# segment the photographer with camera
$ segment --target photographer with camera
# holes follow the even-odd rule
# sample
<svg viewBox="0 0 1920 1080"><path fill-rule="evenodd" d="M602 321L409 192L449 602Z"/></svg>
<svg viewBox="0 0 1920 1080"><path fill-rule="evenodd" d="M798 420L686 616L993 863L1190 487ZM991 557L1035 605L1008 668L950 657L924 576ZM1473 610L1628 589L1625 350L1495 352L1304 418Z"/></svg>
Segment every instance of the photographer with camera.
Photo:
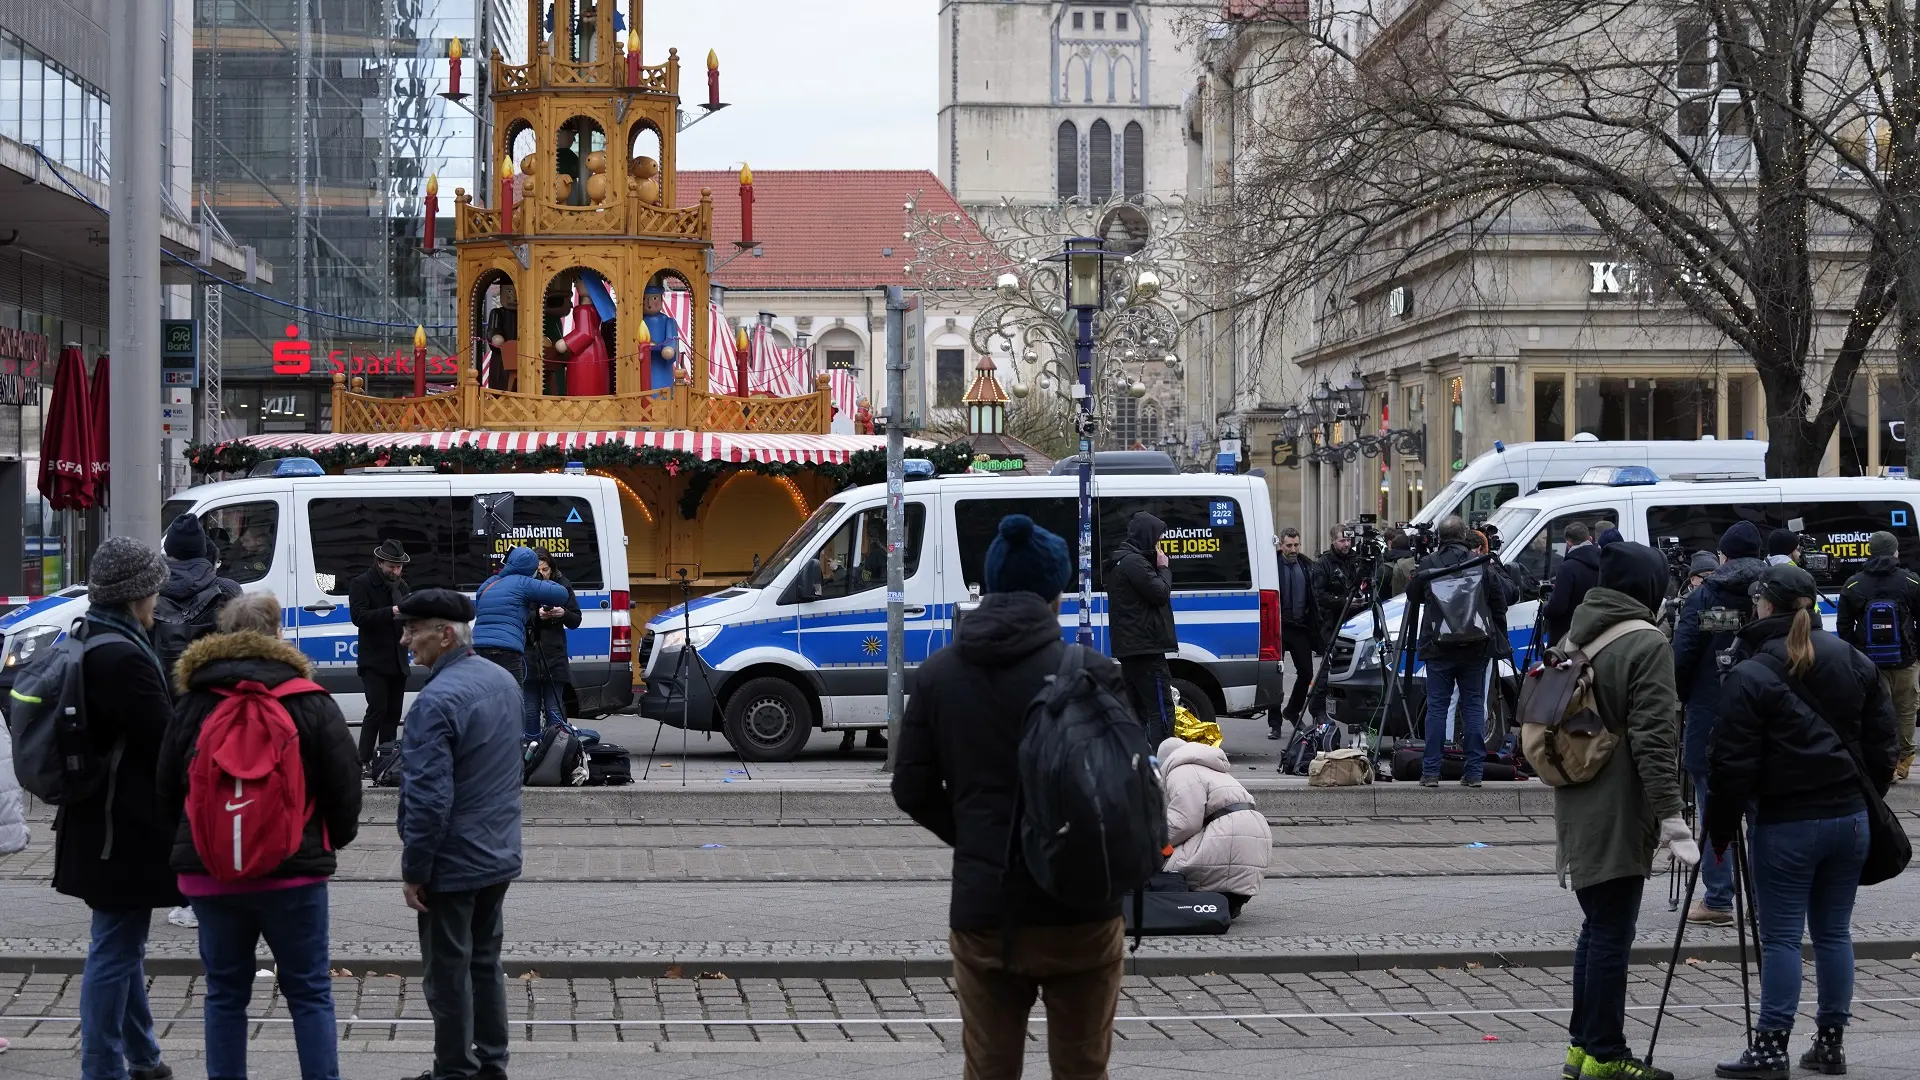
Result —
<svg viewBox="0 0 1920 1080"><path fill-rule="evenodd" d="M1780 528L1772 531L1768 536L1766 545L1767 551L1766 562L1769 566L1787 564L1799 565L1801 559L1802 543L1799 534L1790 529Z"/></svg>
<svg viewBox="0 0 1920 1080"><path fill-rule="evenodd" d="M1421 786L1437 788L1447 739L1447 717L1457 691L1459 699L1458 717L1465 738L1462 786L1480 787L1485 758L1485 705L1489 662L1510 652L1506 628L1508 593L1501 568L1487 556L1474 554L1465 522L1456 514L1441 521L1436 533L1441 547L1422 562L1408 584L1407 602L1423 606L1417 656L1426 663L1426 730Z"/></svg>
<svg viewBox="0 0 1920 1080"><path fill-rule="evenodd" d="M1600 550L1586 524L1575 520L1566 525L1563 531L1565 553L1555 577L1550 596L1544 607L1544 621L1547 645L1552 645L1564 638L1570 626L1573 614L1590 589L1598 584L1600 569Z"/></svg>
<svg viewBox="0 0 1920 1080"><path fill-rule="evenodd" d="M1693 781L1697 814L1703 822L1707 813L1708 748L1718 721L1721 677L1717 655L1731 646L1749 608L1748 589L1766 573L1760 530L1751 522L1740 521L1729 528L1719 541L1720 568L1705 577L1684 604L1673 634L1675 678L1684 713L1682 764ZM1732 867L1727 858L1709 851L1701 861L1700 876L1706 894L1688 910L1688 922L1729 926L1734 920Z"/></svg>
<svg viewBox="0 0 1920 1080"><path fill-rule="evenodd" d="M1867 566L1847 580L1838 598L1835 634L1862 652L1877 667L1880 681L1893 707L1899 743L1895 780L1907 779L1915 753L1915 713L1920 704L1920 686L1916 682L1916 664L1920 654L1920 576L1900 566L1898 539L1888 531L1876 531L1869 536Z"/></svg>
<svg viewBox="0 0 1920 1080"><path fill-rule="evenodd" d="M1330 531L1331 547L1322 553L1314 565L1314 593L1322 639L1315 650L1324 654L1328 647L1325 638L1335 634L1343 623L1368 606L1367 594L1359 586L1364 576L1364 558L1355 548L1355 529L1345 526L1334 526ZM1364 539L1378 537L1371 524L1363 523L1358 530Z"/></svg>
<svg viewBox="0 0 1920 1080"><path fill-rule="evenodd" d="M1404 527L1395 527L1389 531L1388 547L1380 561L1377 576L1376 592L1383 601L1404 594L1408 580L1416 568L1417 562L1415 540Z"/></svg>

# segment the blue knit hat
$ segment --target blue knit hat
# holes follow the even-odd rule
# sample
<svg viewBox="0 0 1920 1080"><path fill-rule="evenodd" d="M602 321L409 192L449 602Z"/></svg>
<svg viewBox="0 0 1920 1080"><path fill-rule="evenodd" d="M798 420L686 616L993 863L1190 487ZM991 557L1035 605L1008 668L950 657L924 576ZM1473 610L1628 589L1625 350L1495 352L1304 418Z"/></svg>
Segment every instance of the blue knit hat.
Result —
<svg viewBox="0 0 1920 1080"><path fill-rule="evenodd" d="M1718 548L1719 552L1729 559L1744 558L1759 558L1762 552L1762 539L1758 529L1752 522L1742 520L1736 523L1726 530L1721 539Z"/></svg>
<svg viewBox="0 0 1920 1080"><path fill-rule="evenodd" d="M998 534L989 547L984 565L984 584L986 593L1031 592L1049 601L1063 594L1074 573L1066 543L1057 535L1036 525L1027 515L1014 514L1003 517L998 528Z"/></svg>

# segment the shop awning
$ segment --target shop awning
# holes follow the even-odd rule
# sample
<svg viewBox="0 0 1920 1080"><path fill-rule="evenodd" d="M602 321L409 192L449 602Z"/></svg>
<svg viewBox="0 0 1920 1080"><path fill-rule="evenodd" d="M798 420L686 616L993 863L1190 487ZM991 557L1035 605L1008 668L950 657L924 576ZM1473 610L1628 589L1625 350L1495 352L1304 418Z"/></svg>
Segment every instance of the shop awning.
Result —
<svg viewBox="0 0 1920 1080"><path fill-rule="evenodd" d="M674 431L520 432L466 431L411 433L338 434L278 434L249 436L239 441L257 449L290 453L311 452L350 446L382 447L399 449L420 448L443 450L459 447L522 453L549 448L574 449L613 443L683 452L710 461L735 463L766 462L805 464L845 464L860 450L885 450L886 437L873 435L792 435ZM908 447L929 448L935 444L921 440L907 439Z"/></svg>

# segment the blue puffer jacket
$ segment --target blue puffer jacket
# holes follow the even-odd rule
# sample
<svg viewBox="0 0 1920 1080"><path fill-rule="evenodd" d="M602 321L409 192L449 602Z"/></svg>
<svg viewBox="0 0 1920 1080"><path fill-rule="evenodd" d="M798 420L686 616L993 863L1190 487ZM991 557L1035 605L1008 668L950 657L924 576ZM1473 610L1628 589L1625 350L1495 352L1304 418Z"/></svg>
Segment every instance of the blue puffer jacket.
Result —
<svg viewBox="0 0 1920 1080"><path fill-rule="evenodd" d="M402 749L402 774L397 821L402 847L402 880L440 893L475 890L518 878L521 871L522 708L520 691L508 671L464 648L441 657L404 719Z"/></svg>
<svg viewBox="0 0 1920 1080"><path fill-rule="evenodd" d="M1765 573L1768 564L1754 557L1729 560L1689 595L1676 622L1673 640L1676 685L1684 707L1683 764L1689 772L1703 776L1708 768L1708 749L1718 717L1722 681L1715 654L1733 644L1735 633L1708 634L1700 629L1700 613L1717 606L1751 614L1748 587Z"/></svg>
<svg viewBox="0 0 1920 1080"><path fill-rule="evenodd" d="M532 549L522 546L511 549L501 571L482 584L476 592L476 617L471 632L475 648L494 648L525 652L527 615L537 606L564 606L571 595L566 587L554 581L544 581L534 576L539 559Z"/></svg>

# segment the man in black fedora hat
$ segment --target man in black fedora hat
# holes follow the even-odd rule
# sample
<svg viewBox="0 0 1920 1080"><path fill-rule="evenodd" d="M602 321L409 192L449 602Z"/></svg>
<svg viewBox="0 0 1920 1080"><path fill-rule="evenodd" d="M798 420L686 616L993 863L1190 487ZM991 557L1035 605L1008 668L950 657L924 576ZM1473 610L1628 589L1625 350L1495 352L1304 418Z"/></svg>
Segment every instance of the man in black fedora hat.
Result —
<svg viewBox="0 0 1920 1080"><path fill-rule="evenodd" d="M357 669L364 688L366 706L359 737L359 755L363 766L370 763L379 744L395 739L399 724L409 670L407 649L401 642L399 604L412 592L403 575L410 558L399 540L385 539L372 551L374 565L349 583L350 617L358 629Z"/></svg>

